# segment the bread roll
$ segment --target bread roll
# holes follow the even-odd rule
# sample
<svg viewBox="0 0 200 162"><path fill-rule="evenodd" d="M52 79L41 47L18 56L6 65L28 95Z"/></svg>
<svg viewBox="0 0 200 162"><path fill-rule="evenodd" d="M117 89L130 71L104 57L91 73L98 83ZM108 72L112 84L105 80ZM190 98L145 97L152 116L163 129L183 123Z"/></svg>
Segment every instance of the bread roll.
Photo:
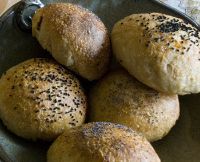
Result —
<svg viewBox="0 0 200 162"><path fill-rule="evenodd" d="M63 131L73 127L80 126L85 121L86 105L86 98L78 80L67 70L60 65L49 59L32 59L19 64L9 69L0 79L0 117L9 130L21 137L34 140L38 139L47 140L52 140L62 133Z"/></svg>
<svg viewBox="0 0 200 162"><path fill-rule="evenodd" d="M32 22L32 35L37 38L42 47L51 53L54 58L60 63L66 66L73 71L85 78L89 80L94 80L99 78L106 72L109 61L110 43L109 39L108 32L102 21L94 14L86 9L76 5L67 3L58 3L56 4L50 4L38 10L34 16Z"/></svg>
<svg viewBox="0 0 200 162"><path fill-rule="evenodd" d="M71 129L63 134L57 138L48 151L47 160L49 162L145 162L160 162L160 160L153 148L147 140L134 131L124 126L117 124L108 123L100 122L95 123L90 123L74 129Z"/></svg>
<svg viewBox="0 0 200 162"><path fill-rule="evenodd" d="M156 91L146 86L139 82L131 76L124 70L118 70L108 74L108 75L93 88L90 94L90 121L106 121L118 123L123 124L133 129L142 133L148 140L152 142L160 139L167 134L170 130L175 124L179 116L179 103L177 95L167 95Z"/></svg>
<svg viewBox="0 0 200 162"><path fill-rule="evenodd" d="M134 14L124 18L115 24L112 31L112 45L114 54L123 67L127 69L129 73L145 84L157 90L158 91L170 94L179 94L181 95L200 92L200 75L199 71L200 67L200 33L198 29L178 18L159 13L152 13L148 14Z"/></svg>

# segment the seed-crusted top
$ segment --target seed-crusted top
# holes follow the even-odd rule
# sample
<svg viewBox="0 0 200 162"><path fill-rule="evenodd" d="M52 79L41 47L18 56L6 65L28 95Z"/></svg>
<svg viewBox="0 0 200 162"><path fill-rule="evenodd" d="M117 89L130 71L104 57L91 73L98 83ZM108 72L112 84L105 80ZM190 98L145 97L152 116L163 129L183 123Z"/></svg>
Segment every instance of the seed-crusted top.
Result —
<svg viewBox="0 0 200 162"><path fill-rule="evenodd" d="M97 79L102 76L105 72L107 68L109 60L110 44L108 33L107 29L103 23L95 14L88 10L84 8L74 4L66 3L56 3L52 4L49 4L42 8L37 11L33 18L32 33L37 39L44 49L47 49L58 62L66 66L80 75L85 78L91 80Z"/></svg>
<svg viewBox="0 0 200 162"><path fill-rule="evenodd" d="M84 121L85 117L86 105L86 99L80 84L76 77L63 67L52 60L48 59L41 58L37 58L26 61L8 70L2 77L0 81L0 89L2 93L0 95L0 105L1 116L4 121L10 130L14 129L14 132L20 136L23 136L27 138L54 138L65 129L81 125ZM19 123L21 123L26 129L30 129L30 134L24 134ZM18 119L18 121L13 120L12 116L17 115L13 119Z"/></svg>
<svg viewBox="0 0 200 162"><path fill-rule="evenodd" d="M143 36L146 40L145 44L147 48L151 46L152 44L157 43L163 43L168 50L171 50L175 52L175 54L186 54L190 50L191 46L195 46L199 48L200 48L200 33L198 29L194 27L190 24L185 22L181 19L171 16L163 14L155 13L149 13L151 14L146 14L134 15L139 17L137 18L130 16L122 20L120 23L123 29L123 25L129 23L135 23L138 25L144 30L141 38L141 40ZM179 33L178 37L177 33ZM199 53L200 55L200 51L198 51Z"/></svg>
<svg viewBox="0 0 200 162"><path fill-rule="evenodd" d="M123 124L139 132L143 133L147 140L151 141L155 141L162 138L166 135L175 124L179 116L179 110L180 112L178 97L177 95L168 95L154 90L138 81L130 75L124 69L118 69L109 73L100 81L95 85L91 91L89 96L90 104L90 110L89 112L90 116L89 120L94 122L95 121L106 121Z"/></svg>
<svg viewBox="0 0 200 162"><path fill-rule="evenodd" d="M52 162L56 160L63 162L66 160L88 162L86 161L96 162L100 162L104 161L106 162L121 161L125 161L129 162L134 161L144 161L146 160L150 162L158 162L160 161L157 155L150 144L146 139L136 132L129 128L122 125L105 122L95 122L93 123L89 123L82 126L78 128L72 129L68 132L63 133L53 144L50 148L48 152L48 162Z"/></svg>
<svg viewBox="0 0 200 162"><path fill-rule="evenodd" d="M185 94L200 92L200 77L198 69L200 68L200 33L198 29L183 20L182 19L160 13L146 13L144 14L133 14L117 22L113 28L112 35L112 45L114 53L121 64L134 76L139 80L149 86L161 92L184 95Z"/></svg>

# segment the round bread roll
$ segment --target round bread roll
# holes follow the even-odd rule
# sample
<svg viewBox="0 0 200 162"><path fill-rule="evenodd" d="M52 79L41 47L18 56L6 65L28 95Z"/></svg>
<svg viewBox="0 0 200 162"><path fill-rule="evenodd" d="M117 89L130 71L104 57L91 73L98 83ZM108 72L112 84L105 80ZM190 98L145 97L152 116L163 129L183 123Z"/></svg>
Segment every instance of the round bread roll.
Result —
<svg viewBox="0 0 200 162"><path fill-rule="evenodd" d="M179 117L179 103L177 95L167 95L156 91L146 86L139 82L131 76L124 70L117 70L109 74L93 88L90 94L90 121L106 121L118 123L123 124L137 131L142 133L148 140L152 142L160 139L167 134L174 125Z"/></svg>
<svg viewBox="0 0 200 162"><path fill-rule="evenodd" d="M19 64L9 69L0 79L0 117L9 130L21 137L34 140L38 139L47 140L52 140L62 133L63 131L73 127L79 126L84 123L86 111L86 98L78 80L67 70L60 65L49 59L39 58L37 59L32 59Z"/></svg>
<svg viewBox="0 0 200 162"><path fill-rule="evenodd" d="M157 13L153 13L149 14L133 14L116 23L112 31L112 43L114 54L123 67L127 69L129 73L145 84L161 92L164 92L170 94L179 94L181 95L200 92L200 75L199 71L200 67L200 33L198 29L178 18L163 14Z"/></svg>
<svg viewBox="0 0 200 162"><path fill-rule="evenodd" d="M145 162L161 162L158 156L149 142L142 136L137 133L131 129L121 125L117 124L102 122L98 122L96 123L91 123L83 125L78 128L71 129L63 134L57 138L48 151L47 160L49 162L68 162L66 161L73 162Z"/></svg>
<svg viewBox="0 0 200 162"><path fill-rule="evenodd" d="M89 80L95 80L101 77L106 71L109 63L110 51L110 42L107 30L102 21L94 14L88 10L76 5L67 3L57 3L55 4L50 4L38 10L34 16L32 22L32 35L37 38L42 47L51 53L54 58L60 63L66 66L73 71L85 78Z"/></svg>

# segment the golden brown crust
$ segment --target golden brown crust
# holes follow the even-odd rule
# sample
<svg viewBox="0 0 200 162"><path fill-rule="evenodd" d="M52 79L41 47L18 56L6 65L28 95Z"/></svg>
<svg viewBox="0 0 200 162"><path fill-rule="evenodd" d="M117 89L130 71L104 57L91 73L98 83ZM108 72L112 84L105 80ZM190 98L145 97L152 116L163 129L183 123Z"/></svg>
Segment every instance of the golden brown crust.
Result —
<svg viewBox="0 0 200 162"><path fill-rule="evenodd" d="M133 14L121 20L114 25L112 33L112 42L113 52L121 64L123 66L127 69L129 73L145 84L161 92L172 94L181 94L181 95L200 92L200 75L198 69L200 69L200 62L199 58L200 50L200 31L191 25L186 23L181 19L171 16L159 13L151 13L149 14Z"/></svg>
<svg viewBox="0 0 200 162"><path fill-rule="evenodd" d="M57 61L79 74L86 79L93 80L97 79L102 76L105 72L107 68L109 62L110 42L107 29L98 17L94 14L86 9L73 4L65 3L49 4L43 8L38 10L34 16L33 19L32 33L34 37L36 37L43 48L48 50L53 56Z"/></svg>
<svg viewBox="0 0 200 162"><path fill-rule="evenodd" d="M49 162L64 162L68 161L75 162L79 161L84 162L89 162L87 161L96 162L118 162L122 161L131 162L140 162L144 161L153 162L160 162L160 160L153 148L147 140L143 137L129 128L121 125L117 124L102 122L92 123L86 124L78 128L72 129L68 132L66 132L56 139L56 140L52 145L48 151L47 160Z"/></svg>
<svg viewBox="0 0 200 162"><path fill-rule="evenodd" d="M131 76L124 70L117 70L110 73L101 80L92 90L90 94L90 121L106 121L118 123L123 124L132 128L140 132L150 141L155 141L160 139L167 134L170 130L175 124L179 116L179 103L177 95L167 95L156 91L144 85Z"/></svg>
<svg viewBox="0 0 200 162"><path fill-rule="evenodd" d="M78 80L75 76L54 61L49 59L41 59L37 58L26 61L15 66L8 70L5 75L2 76L0 80L0 115L2 120L9 130L22 137L35 140L35 139L52 140L62 133L63 131L72 127L79 126L84 122L86 110L86 98Z"/></svg>

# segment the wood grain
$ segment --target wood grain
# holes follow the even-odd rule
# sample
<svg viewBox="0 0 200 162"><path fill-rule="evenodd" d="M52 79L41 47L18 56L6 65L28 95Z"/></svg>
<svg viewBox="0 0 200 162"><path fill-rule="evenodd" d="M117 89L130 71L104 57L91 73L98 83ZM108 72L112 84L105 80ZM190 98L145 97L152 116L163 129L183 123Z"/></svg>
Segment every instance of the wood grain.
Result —
<svg viewBox="0 0 200 162"><path fill-rule="evenodd" d="M174 7L187 14L193 18L199 23L200 23L200 0L160 0ZM10 7L14 4L18 2L20 0L0 0L0 15L4 12Z"/></svg>
<svg viewBox="0 0 200 162"><path fill-rule="evenodd" d="M193 18L198 22L200 23L200 0L160 0L186 13ZM10 7L19 1L21 0L0 0L0 15L4 12Z"/></svg>
<svg viewBox="0 0 200 162"><path fill-rule="evenodd" d="M19 1L20 0L0 0L0 15L13 5Z"/></svg>
<svg viewBox="0 0 200 162"><path fill-rule="evenodd" d="M197 21L199 24L200 22L200 0L160 0L164 2L164 3L168 3L167 4L172 6L178 9L187 14Z"/></svg>

